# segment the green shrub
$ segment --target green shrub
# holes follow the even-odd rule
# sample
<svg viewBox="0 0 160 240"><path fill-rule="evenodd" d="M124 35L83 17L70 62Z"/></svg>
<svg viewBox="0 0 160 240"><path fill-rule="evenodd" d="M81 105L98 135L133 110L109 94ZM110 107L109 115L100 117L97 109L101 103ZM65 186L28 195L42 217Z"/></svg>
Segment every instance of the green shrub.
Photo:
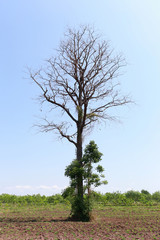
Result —
<svg viewBox="0 0 160 240"><path fill-rule="evenodd" d="M47 201L49 204L53 204L64 203L65 201L62 195L61 194L58 194L50 196L47 197Z"/></svg>
<svg viewBox="0 0 160 240"><path fill-rule="evenodd" d="M146 190L141 190L141 195L142 201L147 203L147 202L152 200L152 195Z"/></svg>
<svg viewBox="0 0 160 240"><path fill-rule="evenodd" d="M75 190L73 187L69 187L65 188L62 192L62 197L67 200L71 203L72 203Z"/></svg>
<svg viewBox="0 0 160 240"><path fill-rule="evenodd" d="M105 195L106 199L106 203L113 205L123 205L121 206L125 205L130 206L128 205L133 205L133 203L134 203L132 199L129 199L125 196L126 195L119 192L115 192L113 193L106 193Z"/></svg>
<svg viewBox="0 0 160 240"><path fill-rule="evenodd" d="M125 194L126 198L132 199L133 201L137 202L141 200L141 193L137 191L129 190L131 191L126 192Z"/></svg>
<svg viewBox="0 0 160 240"><path fill-rule="evenodd" d="M160 202L160 191L156 191L156 192L152 194L152 199L157 202Z"/></svg>

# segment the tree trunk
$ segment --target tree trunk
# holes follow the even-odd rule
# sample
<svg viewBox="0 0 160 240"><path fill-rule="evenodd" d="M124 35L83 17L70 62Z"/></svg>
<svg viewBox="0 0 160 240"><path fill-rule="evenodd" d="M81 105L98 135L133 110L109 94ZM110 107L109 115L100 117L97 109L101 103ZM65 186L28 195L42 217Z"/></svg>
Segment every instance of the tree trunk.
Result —
<svg viewBox="0 0 160 240"><path fill-rule="evenodd" d="M82 166L82 135L79 130L79 133L77 135L77 159L80 165L81 168ZM83 181L82 174L79 174L77 181L77 184L78 196L81 200L82 202L83 200Z"/></svg>
<svg viewBox="0 0 160 240"><path fill-rule="evenodd" d="M78 110L78 114L77 131L77 159L80 165L81 168L82 166L82 135L83 130L82 123L83 116L82 103L82 86L83 85L79 84L79 100L78 98L79 105L77 109ZM83 206L83 178L82 174L79 174L77 181L78 198L79 198ZM80 82L83 82L83 78L81 75L80 80Z"/></svg>
<svg viewBox="0 0 160 240"><path fill-rule="evenodd" d="M78 220L84 220L84 207L83 190L83 177L81 171L77 176L77 190L76 205L74 208L74 213L73 217ZM79 163L79 167L82 167L82 132L80 126L79 127L77 123L77 149L76 156Z"/></svg>

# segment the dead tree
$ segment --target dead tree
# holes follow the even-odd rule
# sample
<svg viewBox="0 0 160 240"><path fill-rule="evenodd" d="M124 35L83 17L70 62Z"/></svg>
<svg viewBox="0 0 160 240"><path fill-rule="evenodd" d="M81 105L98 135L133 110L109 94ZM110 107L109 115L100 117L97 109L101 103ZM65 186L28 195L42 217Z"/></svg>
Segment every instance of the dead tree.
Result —
<svg viewBox="0 0 160 240"><path fill-rule="evenodd" d="M30 78L39 86L41 93L39 100L43 103L47 103L50 107L50 111L56 113L60 111L63 117L60 119L58 123L45 117L44 122L40 124L41 130L45 132L54 131L58 133L61 137L66 139L74 145L76 149L76 157L81 167L83 137L94 125L97 122L101 120L113 120L113 116L110 115L109 109L125 105L131 101L127 96L121 96L119 89L119 82L116 81L120 73L120 69L126 65L125 60L121 54L115 55L108 42L101 40L100 36L95 33L94 29L87 26L81 26L78 30L74 29L69 29L65 35L56 52L55 57L52 57L46 61L46 66L36 71L30 70ZM78 197L83 201L83 181L82 176L79 176L77 180ZM61 120L65 118L67 120Z"/></svg>

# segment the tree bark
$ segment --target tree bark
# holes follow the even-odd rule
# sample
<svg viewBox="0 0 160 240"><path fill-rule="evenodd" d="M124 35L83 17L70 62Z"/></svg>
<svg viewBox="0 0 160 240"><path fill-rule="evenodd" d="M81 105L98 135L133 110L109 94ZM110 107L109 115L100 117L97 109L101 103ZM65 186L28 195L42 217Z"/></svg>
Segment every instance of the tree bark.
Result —
<svg viewBox="0 0 160 240"><path fill-rule="evenodd" d="M82 149L82 141L83 123L83 117L82 100L82 85L84 80L83 78L83 74L81 74L79 84L79 88L78 105L77 111L78 113L77 130L77 159L80 165L80 169L82 166L82 154L83 156ZM78 176L77 183L78 196L83 206L83 177L81 172Z"/></svg>
<svg viewBox="0 0 160 240"><path fill-rule="evenodd" d="M82 133L80 127L81 126L78 126L77 133L77 159L80 165L81 168L82 166ZM78 196L81 200L83 203L83 179L82 174L80 174L78 175L77 184Z"/></svg>

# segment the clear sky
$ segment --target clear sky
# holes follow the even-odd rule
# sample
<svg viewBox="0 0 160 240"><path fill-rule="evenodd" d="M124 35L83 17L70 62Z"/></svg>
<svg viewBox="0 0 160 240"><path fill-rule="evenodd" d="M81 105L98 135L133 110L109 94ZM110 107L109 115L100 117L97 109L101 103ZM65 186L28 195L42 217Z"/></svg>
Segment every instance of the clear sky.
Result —
<svg viewBox="0 0 160 240"><path fill-rule="evenodd" d="M0 6L0 117L0 193L22 194L43 194L50 195L58 193L68 185L69 181L64 175L64 169L72 160L75 156L75 147L66 141L58 141L54 134L45 134L39 133L32 127L39 113L39 106L35 100L40 90L26 76L26 65L33 68L43 65L45 59L53 55L56 48L63 37L66 27L77 27L81 24L87 24L94 25L111 44L115 51L123 53L128 63L124 74L120 79L122 93L130 93L136 104L124 108L117 112L123 123L109 122L96 128L85 140L84 145L94 139L103 155L102 165L106 168L105 174L109 184L96 190L103 192L138 190L146 189L152 193L160 189L160 80L160 0L83 0L79 1L71 0L0 0Z"/></svg>

